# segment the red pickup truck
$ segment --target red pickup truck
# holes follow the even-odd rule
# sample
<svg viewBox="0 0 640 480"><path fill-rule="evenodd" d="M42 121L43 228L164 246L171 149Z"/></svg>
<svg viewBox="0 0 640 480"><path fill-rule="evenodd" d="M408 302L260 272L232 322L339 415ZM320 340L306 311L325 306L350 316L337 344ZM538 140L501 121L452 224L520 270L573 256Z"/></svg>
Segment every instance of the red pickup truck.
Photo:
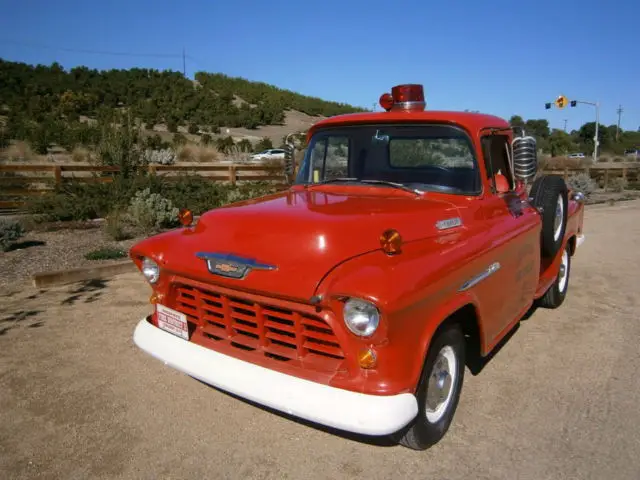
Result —
<svg viewBox="0 0 640 480"><path fill-rule="evenodd" d="M194 224L187 213L183 227L142 240L129 253L152 288L153 313L138 322L133 340L143 350L172 367L206 383L273 409L341 430L376 436L389 435L411 449L425 449L442 439L451 424L462 388L465 368L481 362L534 305L555 309L562 304L568 289L571 259L583 239L584 195L569 190L561 177L538 175L535 140L498 117L475 113L426 110L422 85L398 85L379 99L385 111L342 115L320 121L307 132L307 150L288 190L206 211Z"/></svg>

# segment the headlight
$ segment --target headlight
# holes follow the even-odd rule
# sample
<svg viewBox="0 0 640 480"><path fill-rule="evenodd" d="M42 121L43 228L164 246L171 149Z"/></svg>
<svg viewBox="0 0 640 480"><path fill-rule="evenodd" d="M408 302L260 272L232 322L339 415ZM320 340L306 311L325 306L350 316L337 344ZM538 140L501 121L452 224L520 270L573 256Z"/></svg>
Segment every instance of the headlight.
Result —
<svg viewBox="0 0 640 480"><path fill-rule="evenodd" d="M149 283L153 284L157 282L159 278L160 272L159 265L158 267L157 263L150 259L145 257L142 263L141 270L142 273L149 282Z"/></svg>
<svg viewBox="0 0 640 480"><path fill-rule="evenodd" d="M356 299L350 299L345 302L343 309L343 314L345 322L350 331L359 336L367 337L372 335L378 327L380 316L379 311L375 305L367 301Z"/></svg>

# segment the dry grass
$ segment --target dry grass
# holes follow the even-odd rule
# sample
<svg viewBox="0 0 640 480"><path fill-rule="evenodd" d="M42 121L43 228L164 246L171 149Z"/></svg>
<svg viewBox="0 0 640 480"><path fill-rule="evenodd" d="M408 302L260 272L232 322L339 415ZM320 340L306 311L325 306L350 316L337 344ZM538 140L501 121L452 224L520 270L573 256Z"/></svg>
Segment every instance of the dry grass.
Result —
<svg viewBox="0 0 640 480"><path fill-rule="evenodd" d="M21 162L29 162L35 160L37 157L32 150L30 145L26 142L22 141L16 141L4 150L3 157L8 160L12 161Z"/></svg>
<svg viewBox="0 0 640 480"><path fill-rule="evenodd" d="M78 146L79 147L75 147L71 154L71 158L73 162L78 163L91 163L93 156L91 152L87 148Z"/></svg>
<svg viewBox="0 0 640 480"><path fill-rule="evenodd" d="M219 156L219 152L214 147L200 146L187 144L179 148L177 152L177 158L179 162L189 162L212 163L218 160Z"/></svg>

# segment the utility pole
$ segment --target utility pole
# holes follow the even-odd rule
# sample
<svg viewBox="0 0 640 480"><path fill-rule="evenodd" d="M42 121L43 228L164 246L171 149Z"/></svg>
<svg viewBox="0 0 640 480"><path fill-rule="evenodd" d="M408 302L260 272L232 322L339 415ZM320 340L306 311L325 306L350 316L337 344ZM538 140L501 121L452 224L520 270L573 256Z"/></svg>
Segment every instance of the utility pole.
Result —
<svg viewBox="0 0 640 480"><path fill-rule="evenodd" d="M618 116L617 128L616 133L616 141L617 143L619 139L620 123L621 119L621 115L623 111L622 105L619 105L619 107L616 112L617 112Z"/></svg>
<svg viewBox="0 0 640 480"><path fill-rule="evenodd" d="M186 78L186 58L185 49L183 46L182 58L183 56L183 74Z"/></svg>
<svg viewBox="0 0 640 480"><path fill-rule="evenodd" d="M568 120L566 119L564 119L564 130L566 134L567 131L567 124Z"/></svg>

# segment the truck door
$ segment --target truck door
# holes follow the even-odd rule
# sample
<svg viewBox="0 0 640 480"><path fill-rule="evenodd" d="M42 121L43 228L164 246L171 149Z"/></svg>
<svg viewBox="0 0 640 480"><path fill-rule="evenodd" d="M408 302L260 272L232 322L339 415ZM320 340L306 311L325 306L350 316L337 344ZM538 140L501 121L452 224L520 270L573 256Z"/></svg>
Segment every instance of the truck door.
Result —
<svg viewBox="0 0 640 480"><path fill-rule="evenodd" d="M502 282L500 291L493 292L494 310L496 317L491 320L490 331L486 332L488 338L493 339L518 317L524 313L531 303L537 286L540 260L540 236L538 213L526 203L522 199L516 192L511 163L509 136L493 134L481 138L484 159L488 178L492 187L483 200L483 212L488 239L489 258L498 263ZM496 184L499 175L504 176L502 191L498 191Z"/></svg>

